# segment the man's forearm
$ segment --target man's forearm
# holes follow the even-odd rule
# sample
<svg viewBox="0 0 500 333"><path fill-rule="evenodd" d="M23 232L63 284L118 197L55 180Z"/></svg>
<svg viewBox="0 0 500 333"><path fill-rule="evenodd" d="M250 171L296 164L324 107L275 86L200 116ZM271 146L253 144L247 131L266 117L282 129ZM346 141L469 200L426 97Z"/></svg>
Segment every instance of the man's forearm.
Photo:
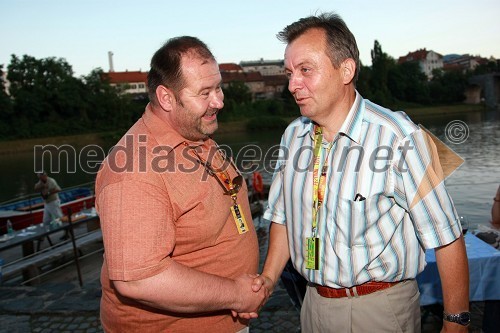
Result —
<svg viewBox="0 0 500 333"><path fill-rule="evenodd" d="M262 274L266 276L272 280L274 284L276 284L290 256L288 244L287 230L285 225L275 223L271 223L269 238L268 254L267 255Z"/></svg>
<svg viewBox="0 0 500 333"><path fill-rule="evenodd" d="M36 183L34 187L34 190L37 191L42 190L44 185L43 183L39 181L39 182Z"/></svg>
<svg viewBox="0 0 500 333"><path fill-rule="evenodd" d="M436 259L441 280L443 295L444 310L448 313L454 314L469 310L469 272L464 239L461 237L452 243L436 249ZM446 322L444 322L445 327L451 325L457 325L456 329L462 329L457 324Z"/></svg>
<svg viewBox="0 0 500 333"><path fill-rule="evenodd" d="M251 284L254 276L241 277L235 280L201 272L172 261L169 267L158 275L138 281L114 281L115 286L120 294L152 307L180 313L210 312L225 309L233 309L239 311L255 311L260 305L264 298L264 291L255 294L251 289Z"/></svg>

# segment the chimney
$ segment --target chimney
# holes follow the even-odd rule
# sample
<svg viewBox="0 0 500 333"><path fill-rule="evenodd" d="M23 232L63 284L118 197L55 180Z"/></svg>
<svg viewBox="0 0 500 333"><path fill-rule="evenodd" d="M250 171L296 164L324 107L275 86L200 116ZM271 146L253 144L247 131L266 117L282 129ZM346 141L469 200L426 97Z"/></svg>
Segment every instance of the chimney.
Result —
<svg viewBox="0 0 500 333"><path fill-rule="evenodd" d="M109 68L109 72L114 72L113 59L113 52L109 51L108 52Z"/></svg>

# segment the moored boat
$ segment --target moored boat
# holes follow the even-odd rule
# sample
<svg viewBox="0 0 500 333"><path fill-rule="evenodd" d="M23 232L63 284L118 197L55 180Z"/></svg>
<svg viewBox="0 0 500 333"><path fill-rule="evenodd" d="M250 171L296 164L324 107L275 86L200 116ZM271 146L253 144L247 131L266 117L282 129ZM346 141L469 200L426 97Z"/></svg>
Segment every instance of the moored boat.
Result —
<svg viewBox="0 0 500 333"><path fill-rule="evenodd" d="M6 233L6 221L10 220L15 230L20 230L30 226L41 223L43 218L44 203L41 196L31 196L27 198L5 203L0 205L0 233ZM86 208L94 206L94 195L91 187L76 187L67 189L58 193L61 203L61 208L64 215L68 215L70 211L74 213Z"/></svg>

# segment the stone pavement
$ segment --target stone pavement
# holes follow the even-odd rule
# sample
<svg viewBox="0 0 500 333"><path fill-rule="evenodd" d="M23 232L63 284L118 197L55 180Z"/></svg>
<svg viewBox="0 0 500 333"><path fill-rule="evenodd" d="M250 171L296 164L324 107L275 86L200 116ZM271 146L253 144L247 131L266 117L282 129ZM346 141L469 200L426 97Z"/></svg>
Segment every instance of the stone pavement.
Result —
<svg viewBox="0 0 500 333"><path fill-rule="evenodd" d="M60 272L49 276L49 280L37 286L0 286L0 333L57 333L61 332L82 333L89 333L102 332L99 320L99 304L101 293L99 278L99 274L102 261L102 252L81 260L84 286L79 286L74 266L70 264ZM259 318L250 321L250 333L299 332L299 314L291 302L283 286L279 283L270 299L259 314ZM422 332L426 333L439 332L441 323L439 317L430 313L423 313L424 322ZM468 332L481 332L482 309L481 304L473 304L472 311L472 324ZM267 250L267 225L257 225L260 247L261 266ZM102 247L102 243L96 243L94 247ZM96 249L90 248L83 251L91 252Z"/></svg>

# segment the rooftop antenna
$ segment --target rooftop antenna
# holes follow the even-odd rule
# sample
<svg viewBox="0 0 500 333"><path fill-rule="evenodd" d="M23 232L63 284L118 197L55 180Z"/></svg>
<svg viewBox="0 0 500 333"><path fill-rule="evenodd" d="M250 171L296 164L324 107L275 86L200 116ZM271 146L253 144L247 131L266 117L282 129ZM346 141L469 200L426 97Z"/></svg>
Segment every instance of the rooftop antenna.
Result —
<svg viewBox="0 0 500 333"><path fill-rule="evenodd" d="M112 51L108 51L109 68L109 72L114 72L113 59L113 53Z"/></svg>

